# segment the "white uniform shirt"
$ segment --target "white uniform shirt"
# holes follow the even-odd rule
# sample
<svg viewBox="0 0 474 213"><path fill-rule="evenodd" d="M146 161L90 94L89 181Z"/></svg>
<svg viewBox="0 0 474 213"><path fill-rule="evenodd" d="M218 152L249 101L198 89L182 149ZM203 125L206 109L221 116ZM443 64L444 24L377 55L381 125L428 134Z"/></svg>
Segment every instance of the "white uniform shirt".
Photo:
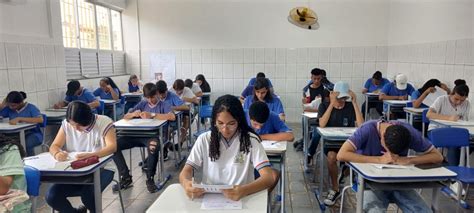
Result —
<svg viewBox="0 0 474 213"><path fill-rule="evenodd" d="M193 83L192 88L191 89L194 94L199 93L197 92L202 92L201 88L200 87L197 83Z"/></svg>
<svg viewBox="0 0 474 213"><path fill-rule="evenodd" d="M113 127L113 122L109 117L102 115L94 115L94 120L90 127L89 127L83 132L78 131L64 119L61 126L64 131L66 135L66 152L94 152L99 150L105 147L105 136L109 130Z"/></svg>
<svg viewBox="0 0 474 213"><path fill-rule="evenodd" d="M240 133L238 133L227 143L225 139L221 139L219 148L220 152L220 158L213 162L209 156L209 152L211 133L209 130L208 132L201 134L196 141L187 160L187 164L196 169L202 168L202 183L205 184L230 185L238 185L247 184L254 181L254 168L258 170L262 168L270 165L268 158L263 147L255 134L249 133L250 135L251 147L249 147L249 153L245 154L240 151Z"/></svg>
<svg viewBox="0 0 474 213"><path fill-rule="evenodd" d="M435 101L430 107L433 111L439 114L444 115L458 115L460 118L460 120L468 121L469 117L470 107L470 103L467 99L461 104L459 106L455 107L452 105L449 99L449 95L444 95L439 97L435 100ZM433 129L438 128L438 126L430 123L428 129L428 130L432 130Z"/></svg>
<svg viewBox="0 0 474 213"><path fill-rule="evenodd" d="M194 93L192 92L190 88L186 87L184 87L183 91L180 96L179 94L178 97L183 100L185 100L182 98L192 98L196 97ZM171 87L169 91L172 92L177 95L176 91L172 88ZM187 103L189 103L188 101Z"/></svg>

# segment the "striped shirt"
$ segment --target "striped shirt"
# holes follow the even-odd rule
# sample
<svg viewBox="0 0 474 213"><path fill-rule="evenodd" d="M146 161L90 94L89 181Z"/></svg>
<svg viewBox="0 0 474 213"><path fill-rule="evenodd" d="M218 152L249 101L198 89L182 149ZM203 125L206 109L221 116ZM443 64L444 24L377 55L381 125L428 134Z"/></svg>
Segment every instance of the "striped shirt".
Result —
<svg viewBox="0 0 474 213"><path fill-rule="evenodd" d="M94 152L100 150L106 146L105 137L108 132L113 126L113 122L109 117L102 115L95 115L92 123L84 132L78 131L64 119L61 126L66 135L66 152Z"/></svg>

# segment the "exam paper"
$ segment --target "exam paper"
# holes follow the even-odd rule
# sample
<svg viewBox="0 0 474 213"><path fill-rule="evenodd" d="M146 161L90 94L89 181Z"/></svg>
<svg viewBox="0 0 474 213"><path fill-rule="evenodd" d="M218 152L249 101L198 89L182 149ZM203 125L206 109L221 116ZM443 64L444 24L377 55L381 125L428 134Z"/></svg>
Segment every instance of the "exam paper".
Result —
<svg viewBox="0 0 474 213"><path fill-rule="evenodd" d="M234 187L230 185L213 185L199 184L193 183L193 185L191 185L195 188L200 188L204 189L206 193L222 193L221 189L231 189Z"/></svg>
<svg viewBox="0 0 474 213"><path fill-rule="evenodd" d="M371 165L379 169L407 169L411 167L407 166L399 165L391 164L373 164Z"/></svg>
<svg viewBox="0 0 474 213"><path fill-rule="evenodd" d="M242 202L241 200L237 201L234 201L227 198L222 194L214 194L210 193L212 194L204 194L204 196L201 205L201 209L206 210L218 210L237 209L242 209Z"/></svg>
<svg viewBox="0 0 474 213"><path fill-rule="evenodd" d="M427 106L431 106L435 101L438 97L445 95L447 95L446 91L443 89L437 86L435 87L436 91L433 93L429 93L422 102L424 104Z"/></svg>

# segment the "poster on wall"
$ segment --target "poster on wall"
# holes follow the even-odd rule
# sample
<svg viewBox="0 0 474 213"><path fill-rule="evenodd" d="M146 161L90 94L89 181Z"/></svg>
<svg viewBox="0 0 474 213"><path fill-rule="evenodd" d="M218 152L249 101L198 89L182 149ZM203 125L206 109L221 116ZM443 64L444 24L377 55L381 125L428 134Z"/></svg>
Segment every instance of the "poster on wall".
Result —
<svg viewBox="0 0 474 213"><path fill-rule="evenodd" d="M167 84L168 86L173 84L176 77L175 70L176 72L176 56L171 54L151 54L149 60L150 58L150 64L149 68L150 74L149 79L150 77L151 82L155 83L160 80L164 80Z"/></svg>

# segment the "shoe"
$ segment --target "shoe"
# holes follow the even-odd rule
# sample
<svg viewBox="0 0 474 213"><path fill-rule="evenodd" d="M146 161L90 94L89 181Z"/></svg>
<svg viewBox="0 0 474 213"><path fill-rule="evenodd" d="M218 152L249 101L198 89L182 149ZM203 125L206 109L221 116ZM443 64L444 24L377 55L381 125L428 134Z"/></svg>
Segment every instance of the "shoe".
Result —
<svg viewBox="0 0 474 213"><path fill-rule="evenodd" d="M126 189L132 187L133 185L133 183L132 176L128 175L125 177L121 177L120 184L120 190ZM113 192L118 192L119 190L119 186L118 184L114 184L112 188Z"/></svg>
<svg viewBox="0 0 474 213"><path fill-rule="evenodd" d="M296 147L295 151L300 152L298 151L303 151L304 145L305 144L301 143Z"/></svg>
<svg viewBox="0 0 474 213"><path fill-rule="evenodd" d="M75 212L78 213L87 213L87 207L83 206L85 205L81 205L77 208L75 208Z"/></svg>
<svg viewBox="0 0 474 213"><path fill-rule="evenodd" d="M306 155L306 159L307 165L311 165L312 163L313 157L308 155L307 157Z"/></svg>
<svg viewBox="0 0 474 213"><path fill-rule="evenodd" d="M150 193L154 193L158 191L158 189L153 179L154 178L151 178L147 180L146 183L147 189Z"/></svg>
<svg viewBox="0 0 474 213"><path fill-rule="evenodd" d="M330 206L334 205L337 199L341 196L340 192L337 192L333 190L329 190L329 192L326 199L323 201L325 205Z"/></svg>
<svg viewBox="0 0 474 213"><path fill-rule="evenodd" d="M293 147L296 149L299 145L299 144L303 142L303 139L300 139L298 140L293 143Z"/></svg>
<svg viewBox="0 0 474 213"><path fill-rule="evenodd" d="M164 149L163 158L164 156L164 161L165 161L169 160L168 153L168 149Z"/></svg>
<svg viewBox="0 0 474 213"><path fill-rule="evenodd" d="M450 185L449 187L451 191L456 195L457 195L457 192L459 184L458 182L455 182L451 184ZM466 192L462 187L462 196L465 196Z"/></svg>

